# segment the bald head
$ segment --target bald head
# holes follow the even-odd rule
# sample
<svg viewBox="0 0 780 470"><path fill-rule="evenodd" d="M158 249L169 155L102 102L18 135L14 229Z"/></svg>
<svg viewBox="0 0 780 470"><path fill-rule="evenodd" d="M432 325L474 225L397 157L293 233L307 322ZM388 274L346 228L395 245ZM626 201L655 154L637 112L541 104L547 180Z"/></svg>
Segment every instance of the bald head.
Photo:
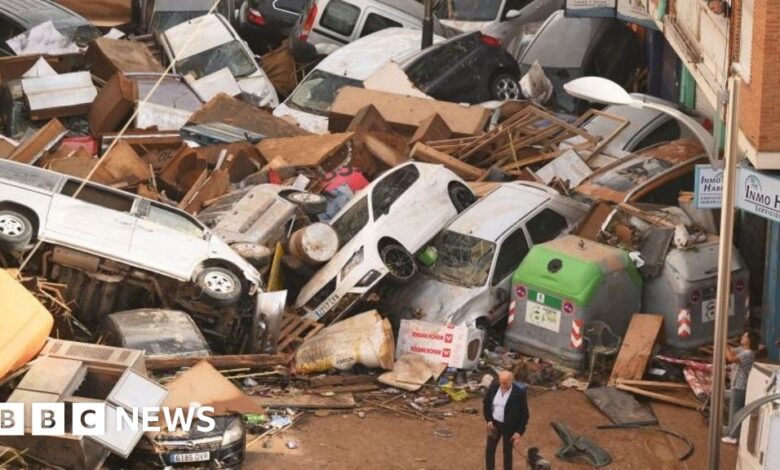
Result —
<svg viewBox="0 0 780 470"><path fill-rule="evenodd" d="M510 389L514 378L513 374L509 371L503 370L498 373L498 377L500 388L505 392Z"/></svg>

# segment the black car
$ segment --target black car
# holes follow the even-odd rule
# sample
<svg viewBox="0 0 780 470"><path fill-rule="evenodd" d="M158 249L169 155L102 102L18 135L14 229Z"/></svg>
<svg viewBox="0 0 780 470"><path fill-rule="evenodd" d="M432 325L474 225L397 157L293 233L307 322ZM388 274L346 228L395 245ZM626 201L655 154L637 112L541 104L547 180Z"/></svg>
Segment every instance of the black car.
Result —
<svg viewBox="0 0 780 470"><path fill-rule="evenodd" d="M521 99L522 95L519 87L520 69L514 58L502 48L499 40L476 31L462 34L436 44L421 52L409 60L402 66L411 82L420 90L435 99L454 102L477 103L494 100Z"/></svg>
<svg viewBox="0 0 780 470"><path fill-rule="evenodd" d="M240 26L239 30L240 34L254 52L263 53L276 48L289 36L292 28L297 21L306 3L306 0L245 0L241 7L239 15Z"/></svg>
<svg viewBox="0 0 780 470"><path fill-rule="evenodd" d="M66 37L80 45L85 45L95 38L101 35L100 31L80 15L62 6L47 0L0 0L0 56L15 55L5 42L10 39L40 24L51 21L56 29Z"/></svg>
<svg viewBox="0 0 780 470"><path fill-rule="evenodd" d="M579 115L590 105L567 94L563 88L563 84L583 76L600 76L611 80L624 87L628 86L643 63L642 49L633 33L627 25L613 18L596 18L566 17L563 10L559 10L549 17L542 25L519 59L522 73L526 73L537 60L554 87L554 101L549 104L564 112Z"/></svg>
<svg viewBox="0 0 780 470"><path fill-rule="evenodd" d="M197 468L221 468L238 467L245 459L246 430L243 418L240 414L214 416L215 426L213 430L206 432L199 431L196 426L192 426L189 432L174 433L161 431L153 441L146 437L141 439L129 458L132 468L137 469L178 467Z"/></svg>

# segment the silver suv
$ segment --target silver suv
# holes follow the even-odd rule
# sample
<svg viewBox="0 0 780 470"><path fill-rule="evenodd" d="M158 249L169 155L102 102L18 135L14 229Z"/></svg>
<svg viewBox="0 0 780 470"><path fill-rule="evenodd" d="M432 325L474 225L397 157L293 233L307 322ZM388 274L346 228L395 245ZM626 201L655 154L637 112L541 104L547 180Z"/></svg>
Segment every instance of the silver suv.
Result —
<svg viewBox="0 0 780 470"><path fill-rule="evenodd" d="M238 255L223 241L190 215L175 208L125 192L35 167L0 159L0 251L25 251L34 239L71 248L114 260L184 282L195 281L204 300L216 306L227 306L237 303L242 294L254 295L259 289L261 282L258 271ZM74 197L82 183L84 188Z"/></svg>

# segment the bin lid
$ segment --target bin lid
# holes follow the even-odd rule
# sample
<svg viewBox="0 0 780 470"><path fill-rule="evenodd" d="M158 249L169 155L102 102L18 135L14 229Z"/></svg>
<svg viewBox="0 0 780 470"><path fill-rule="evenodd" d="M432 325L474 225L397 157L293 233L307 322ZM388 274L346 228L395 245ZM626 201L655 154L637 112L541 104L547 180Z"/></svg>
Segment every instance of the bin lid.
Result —
<svg viewBox="0 0 780 470"><path fill-rule="evenodd" d="M700 281L706 279L717 279L718 263L719 237L713 235L709 235L706 241L687 249L672 248L667 255L665 262L667 267L674 271L683 279L690 281ZM744 269L741 257L736 248L732 249L732 273Z"/></svg>
<svg viewBox="0 0 780 470"><path fill-rule="evenodd" d="M620 249L601 244L573 235L568 235L552 241L534 246L513 275L513 284L519 283L539 288L553 295L558 295L583 306L588 304L591 298L599 288L605 276L613 272L624 271L637 285L641 285L641 277L627 253Z"/></svg>

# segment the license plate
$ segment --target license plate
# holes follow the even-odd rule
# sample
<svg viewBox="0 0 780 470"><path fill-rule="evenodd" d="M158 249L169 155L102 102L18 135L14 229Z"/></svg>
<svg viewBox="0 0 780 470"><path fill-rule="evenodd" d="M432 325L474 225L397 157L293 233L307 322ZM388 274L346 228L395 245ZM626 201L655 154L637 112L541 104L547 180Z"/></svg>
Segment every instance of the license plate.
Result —
<svg viewBox="0 0 780 470"><path fill-rule="evenodd" d="M714 321L715 317L716 309L716 299L711 299L702 301L701 311L702 313L702 323L706 323ZM729 310L728 315L733 317L734 313L734 296L730 294L729 301Z"/></svg>
<svg viewBox="0 0 780 470"><path fill-rule="evenodd" d="M184 453L173 454L171 459L173 463L186 463L208 461L210 458L210 454L209 450L204 452Z"/></svg>
<svg viewBox="0 0 780 470"><path fill-rule="evenodd" d="M558 333L560 329L561 310L554 309L536 302L531 301L527 301L526 315L525 319L527 323Z"/></svg>
<svg viewBox="0 0 780 470"><path fill-rule="evenodd" d="M319 308L315 312L317 317L321 318L337 304L340 299L340 295L338 293L334 293L323 302Z"/></svg>

